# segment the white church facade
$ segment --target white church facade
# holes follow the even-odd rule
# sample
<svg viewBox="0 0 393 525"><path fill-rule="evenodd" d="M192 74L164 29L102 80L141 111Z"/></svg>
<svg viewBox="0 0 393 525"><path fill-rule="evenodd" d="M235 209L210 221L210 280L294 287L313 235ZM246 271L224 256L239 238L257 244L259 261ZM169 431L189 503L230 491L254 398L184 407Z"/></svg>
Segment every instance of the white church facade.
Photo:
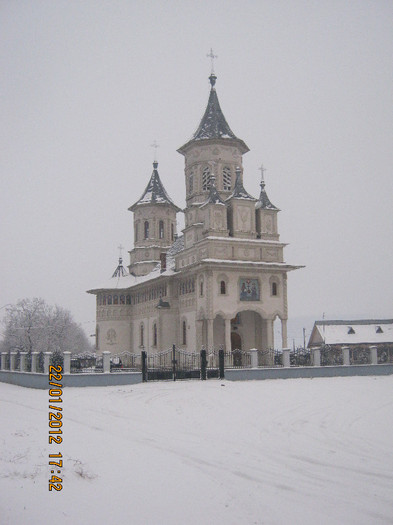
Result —
<svg viewBox="0 0 393 525"><path fill-rule="evenodd" d="M185 227L180 237L176 230L176 215L182 211L170 198L164 188L158 172L158 163L154 161L152 175L141 198L128 209L133 212L134 232L134 246L129 253L130 261L127 272L119 259L119 265L112 277L105 285L87 291L96 296L97 352L108 351L118 353L125 351L138 353L143 349L150 353L166 350L174 344L189 352L199 351L202 347L247 350L253 348L264 350L274 347L274 319L281 319L282 346L287 347L286 325L288 316L287 285L287 273L300 267L287 264L284 260L284 245L279 239L277 216L279 210L268 199L262 174L261 190L258 198L249 195L243 185L243 169L242 156L249 151L245 143L234 135L222 113L215 88L216 77L213 72L209 78L211 87L207 107L197 130L191 139L177 151L185 158L185 186L186 190Z"/></svg>

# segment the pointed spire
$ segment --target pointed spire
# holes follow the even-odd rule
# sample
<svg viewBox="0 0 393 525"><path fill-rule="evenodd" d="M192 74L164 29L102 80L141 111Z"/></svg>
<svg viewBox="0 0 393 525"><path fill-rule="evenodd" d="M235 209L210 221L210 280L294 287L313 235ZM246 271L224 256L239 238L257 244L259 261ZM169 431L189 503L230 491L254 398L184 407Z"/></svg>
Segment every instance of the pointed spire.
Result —
<svg viewBox="0 0 393 525"><path fill-rule="evenodd" d="M128 273L124 267L122 263L123 261L121 256L120 255L118 265L115 271L112 275L112 278L119 277L123 277L128 275Z"/></svg>
<svg viewBox="0 0 393 525"><path fill-rule="evenodd" d="M215 177L214 172L211 176L210 181L211 181L209 194L208 199L199 207L201 208L209 204L214 204L225 205L224 201L221 198L216 188L215 183L216 178Z"/></svg>
<svg viewBox="0 0 393 525"><path fill-rule="evenodd" d="M278 210L278 208L272 204L267 195L265 188L266 185L264 177L264 173L266 170L262 165L259 169L261 172L261 181L260 185L261 189L259 198L256 204L256 209L269 209Z"/></svg>
<svg viewBox="0 0 393 525"><path fill-rule="evenodd" d="M240 199L251 200L256 201L256 199L250 195L248 193L245 189L242 182L241 177L241 171L239 167L236 167L236 179L233 192L232 193L226 200L226 202L227 202L234 198Z"/></svg>
<svg viewBox="0 0 393 525"><path fill-rule="evenodd" d="M177 211L181 211L173 202L168 195L162 183L157 170L158 166L158 162L155 160L153 163L153 171L150 179L148 184L145 189L145 190L140 199L129 208L128 207L129 211L134 211L137 206L145 204L168 204L174 207Z"/></svg>

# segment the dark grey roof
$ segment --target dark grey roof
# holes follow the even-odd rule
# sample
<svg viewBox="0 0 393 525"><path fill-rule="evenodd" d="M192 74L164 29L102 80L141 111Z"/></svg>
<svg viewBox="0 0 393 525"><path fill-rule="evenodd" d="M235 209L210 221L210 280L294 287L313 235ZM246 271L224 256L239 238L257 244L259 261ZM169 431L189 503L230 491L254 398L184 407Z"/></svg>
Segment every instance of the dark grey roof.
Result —
<svg viewBox="0 0 393 525"><path fill-rule="evenodd" d="M199 207L201 208L207 205L208 204L217 204L224 205L225 207L225 203L221 198L217 190L213 179L211 182L210 188L209 195L206 201Z"/></svg>
<svg viewBox="0 0 393 525"><path fill-rule="evenodd" d="M211 84L211 88L207 106L201 121L196 131L188 143L177 150L183 154L184 148L195 141L214 139L227 139L236 140L244 153L250 150L241 139L237 138L230 128L221 109L216 91L214 86L216 81L216 77L213 73L209 78Z"/></svg>
<svg viewBox="0 0 393 525"><path fill-rule="evenodd" d="M278 210L278 208L272 204L267 195L265 188L265 183L263 180L261 183L261 190L259 198L256 204L256 209L267 209Z"/></svg>
<svg viewBox="0 0 393 525"><path fill-rule="evenodd" d="M256 201L257 199L248 194L243 185L240 175L241 174L240 169L236 169L236 179L234 189L232 193L226 200L226 202L227 202L235 198L240 199Z"/></svg>
<svg viewBox="0 0 393 525"><path fill-rule="evenodd" d="M159 163L155 161L153 164L153 171L151 177L147 186L145 190L140 199L129 208L130 211L134 211L137 206L147 204L168 204L174 207L177 211L181 210L173 202L168 195L161 181L157 169Z"/></svg>

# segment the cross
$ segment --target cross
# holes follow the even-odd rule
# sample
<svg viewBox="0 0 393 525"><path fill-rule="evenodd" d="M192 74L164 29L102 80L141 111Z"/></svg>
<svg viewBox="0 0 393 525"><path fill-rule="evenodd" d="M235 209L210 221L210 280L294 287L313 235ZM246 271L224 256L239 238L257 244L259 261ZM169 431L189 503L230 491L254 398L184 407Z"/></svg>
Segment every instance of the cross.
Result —
<svg viewBox="0 0 393 525"><path fill-rule="evenodd" d="M265 168L264 168L263 164L258 168L261 172L261 181L264 182L264 172L268 170Z"/></svg>
<svg viewBox="0 0 393 525"><path fill-rule="evenodd" d="M157 161L157 149L159 146L155 139L154 142L150 145L155 149L154 160L155 161Z"/></svg>
<svg viewBox="0 0 393 525"><path fill-rule="evenodd" d="M119 252L119 258L122 259L122 251L124 248L121 244L118 246Z"/></svg>
<svg viewBox="0 0 393 525"><path fill-rule="evenodd" d="M214 59L219 57L216 54L215 56L211 47L210 52L210 53L206 55L207 57L211 58L211 73L213 76L214 72Z"/></svg>

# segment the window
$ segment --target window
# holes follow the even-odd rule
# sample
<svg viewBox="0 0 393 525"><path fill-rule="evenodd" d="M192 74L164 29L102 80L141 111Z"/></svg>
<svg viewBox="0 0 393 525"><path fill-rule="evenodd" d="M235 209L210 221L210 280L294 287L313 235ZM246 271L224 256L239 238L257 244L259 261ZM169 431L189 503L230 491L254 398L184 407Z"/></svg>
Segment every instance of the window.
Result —
<svg viewBox="0 0 393 525"><path fill-rule="evenodd" d="M220 293L221 295L225 295L226 293L226 284L224 280L223 279L220 283Z"/></svg>
<svg viewBox="0 0 393 525"><path fill-rule="evenodd" d="M114 305L117 305L119 303L118 298L118 296L116 295L114 295L113 302Z"/></svg>
<svg viewBox="0 0 393 525"><path fill-rule="evenodd" d="M123 304L124 306L125 302L125 297L126 296L122 295L120 297L120 304Z"/></svg>
<svg viewBox="0 0 393 525"><path fill-rule="evenodd" d="M200 283L200 296L203 296L204 292L204 284L202 280Z"/></svg>
<svg viewBox="0 0 393 525"><path fill-rule="evenodd" d="M112 297L110 294L107 298L107 303L108 305L112 305Z"/></svg>
<svg viewBox="0 0 393 525"><path fill-rule="evenodd" d="M103 294L102 303L104 305L106 305L107 301L107 297L104 295Z"/></svg>
<svg viewBox="0 0 393 525"><path fill-rule="evenodd" d="M174 225L172 222L171 227L171 240L174 241Z"/></svg>
<svg viewBox="0 0 393 525"><path fill-rule="evenodd" d="M348 332L346 333L351 334L355 334L355 332L353 328L352 327L348 327Z"/></svg>
<svg viewBox="0 0 393 525"><path fill-rule="evenodd" d="M382 326L377 326L376 329L376 333L383 333L383 331L381 327Z"/></svg>
<svg viewBox="0 0 393 525"><path fill-rule="evenodd" d="M144 345L144 326L142 323L140 326L140 346L143 347Z"/></svg>
<svg viewBox="0 0 393 525"><path fill-rule="evenodd" d="M203 171L202 180L202 190L205 191L206 191L210 189L211 181L211 174L210 169L209 167L205 167Z"/></svg>
<svg viewBox="0 0 393 525"><path fill-rule="evenodd" d="M150 222L146 221L144 223L144 239L148 239L149 237L149 223Z"/></svg>
<svg viewBox="0 0 393 525"><path fill-rule="evenodd" d="M277 296L278 294L278 289L277 284L276 282L272 282L272 288L271 293L272 291L272 296Z"/></svg>
<svg viewBox="0 0 393 525"><path fill-rule="evenodd" d="M157 326L155 322L153 325L153 346L157 346Z"/></svg>
<svg viewBox="0 0 393 525"><path fill-rule="evenodd" d="M126 298L126 304L129 305L131 304L131 295L127 295Z"/></svg>
<svg viewBox="0 0 393 525"><path fill-rule="evenodd" d="M135 226L135 242L139 241L138 240L138 223L136 223Z"/></svg>
<svg viewBox="0 0 393 525"><path fill-rule="evenodd" d="M194 179L194 175L192 171L189 176L189 194L191 194L193 193Z"/></svg>
<svg viewBox="0 0 393 525"><path fill-rule="evenodd" d="M164 223L161 219L159 222L159 239L163 239L164 237Z"/></svg>
<svg viewBox="0 0 393 525"><path fill-rule="evenodd" d="M182 324L182 344L185 345L187 344L187 330L186 321L183 321Z"/></svg>
<svg viewBox="0 0 393 525"><path fill-rule="evenodd" d="M231 171L229 167L227 166L223 168L223 190L226 191L230 191L231 189Z"/></svg>

